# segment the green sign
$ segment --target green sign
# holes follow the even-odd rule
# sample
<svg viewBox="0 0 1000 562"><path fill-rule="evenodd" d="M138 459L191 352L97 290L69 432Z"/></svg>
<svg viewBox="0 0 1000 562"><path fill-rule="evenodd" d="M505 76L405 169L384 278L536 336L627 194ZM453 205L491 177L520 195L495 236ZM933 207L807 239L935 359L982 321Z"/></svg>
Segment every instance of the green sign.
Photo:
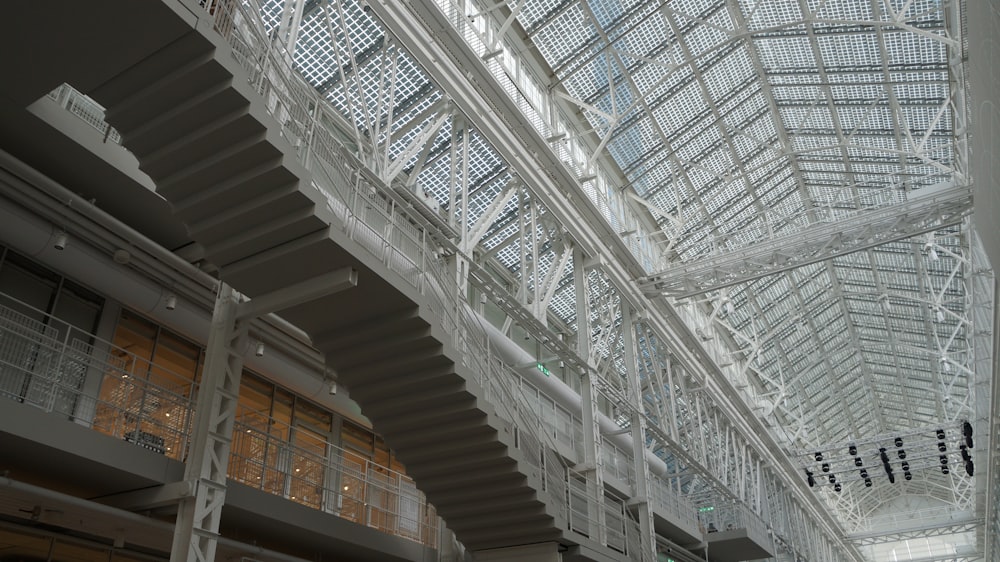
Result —
<svg viewBox="0 0 1000 562"><path fill-rule="evenodd" d="M702 513L714 511L714 507L710 506L708 507L702 507L698 508L698 511Z"/></svg>
<svg viewBox="0 0 1000 562"><path fill-rule="evenodd" d="M536 368L541 372L547 376L550 376L550 371L546 366L541 363L536 363Z"/></svg>

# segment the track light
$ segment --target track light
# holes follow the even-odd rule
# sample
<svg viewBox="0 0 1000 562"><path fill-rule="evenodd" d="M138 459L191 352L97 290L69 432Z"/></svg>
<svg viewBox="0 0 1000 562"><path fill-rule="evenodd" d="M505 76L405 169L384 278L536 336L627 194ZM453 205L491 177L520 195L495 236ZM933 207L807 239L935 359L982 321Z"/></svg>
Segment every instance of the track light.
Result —
<svg viewBox="0 0 1000 562"><path fill-rule="evenodd" d="M912 480L912 473L908 471L905 471L904 474L904 479L908 481Z"/></svg>
<svg viewBox="0 0 1000 562"><path fill-rule="evenodd" d="M935 316L938 323L944 322L945 318L945 316L943 312L940 307L935 307Z"/></svg>
<svg viewBox="0 0 1000 562"><path fill-rule="evenodd" d="M897 452L899 459L906 459L906 454L905 450L901 449Z"/></svg>
<svg viewBox="0 0 1000 562"><path fill-rule="evenodd" d="M903 441L901 437L896 437L894 440L894 444L897 448L902 447L903 443Z"/></svg>
<svg viewBox="0 0 1000 562"><path fill-rule="evenodd" d="M829 463L824 462L821 466L822 471L825 473L829 472L830 471L830 467Z"/></svg>
<svg viewBox="0 0 1000 562"><path fill-rule="evenodd" d="M256 345L255 350L255 356L257 357L261 357L263 356L265 351L265 347L264 343L259 341Z"/></svg>
<svg viewBox="0 0 1000 562"><path fill-rule="evenodd" d="M933 246L928 250L928 254L929 258L933 261L937 261L939 258L938 254Z"/></svg>
<svg viewBox="0 0 1000 562"><path fill-rule="evenodd" d="M842 485L840 483L836 483L834 486L835 493L836 492L840 493L842 489Z"/></svg>
<svg viewBox="0 0 1000 562"><path fill-rule="evenodd" d="M810 488L814 487L816 482L815 481L813 474L811 471L806 470L807 480L807 482Z"/></svg>
<svg viewBox="0 0 1000 562"><path fill-rule="evenodd" d="M859 472L861 477L865 479L869 478L868 477L868 471L865 469L861 469Z"/></svg>
<svg viewBox="0 0 1000 562"><path fill-rule="evenodd" d="M856 456L857 454L857 448L854 444L850 445L848 451L850 456Z"/></svg>
<svg viewBox="0 0 1000 562"><path fill-rule="evenodd" d="M872 487L872 482L870 478L865 478L864 481L865 487L869 488Z"/></svg>
<svg viewBox="0 0 1000 562"><path fill-rule="evenodd" d="M823 460L823 456L821 452L816 452L814 455L816 461L819 462Z"/></svg>
<svg viewBox="0 0 1000 562"><path fill-rule="evenodd" d="M859 457L855 457L854 462L854 463L856 467L860 467L864 464L863 463L862 459L858 456Z"/></svg>
<svg viewBox="0 0 1000 562"><path fill-rule="evenodd" d="M942 441L945 439L945 431L942 429L938 429L936 432L937 438Z"/></svg>
<svg viewBox="0 0 1000 562"><path fill-rule="evenodd" d="M939 461L942 466L947 466L948 462L947 456L945 455L940 455L939 457Z"/></svg>
<svg viewBox="0 0 1000 562"><path fill-rule="evenodd" d="M68 234L63 230L61 230L56 233L53 243L53 248L60 251L64 250L67 245L68 241Z"/></svg>
<svg viewBox="0 0 1000 562"><path fill-rule="evenodd" d="M946 444L943 441L938 443L938 448L939 452L943 453L946 452L947 448Z"/></svg>
<svg viewBox="0 0 1000 562"><path fill-rule="evenodd" d="M831 484L836 484L837 482L835 475L836 474L829 474L828 479Z"/></svg>
<svg viewBox="0 0 1000 562"><path fill-rule="evenodd" d="M175 294L171 293L166 296L165 302L165 306L166 310L170 311L175 310L177 303L177 298Z"/></svg>

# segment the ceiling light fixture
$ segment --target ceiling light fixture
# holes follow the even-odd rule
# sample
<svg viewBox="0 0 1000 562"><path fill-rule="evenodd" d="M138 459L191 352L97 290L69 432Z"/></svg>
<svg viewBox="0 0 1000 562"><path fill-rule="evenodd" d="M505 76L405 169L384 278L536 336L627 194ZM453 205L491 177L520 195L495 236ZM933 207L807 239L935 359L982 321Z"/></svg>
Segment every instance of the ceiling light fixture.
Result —
<svg viewBox="0 0 1000 562"><path fill-rule="evenodd" d="M68 234L63 230L59 230L56 234L53 242L53 248L60 251L64 250L68 243Z"/></svg>

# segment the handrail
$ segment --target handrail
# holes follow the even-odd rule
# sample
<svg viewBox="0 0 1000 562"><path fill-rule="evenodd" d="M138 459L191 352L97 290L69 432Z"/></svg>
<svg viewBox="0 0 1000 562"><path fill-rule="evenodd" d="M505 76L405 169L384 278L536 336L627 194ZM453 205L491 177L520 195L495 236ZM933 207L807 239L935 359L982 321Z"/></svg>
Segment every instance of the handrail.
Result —
<svg viewBox="0 0 1000 562"><path fill-rule="evenodd" d="M177 460L184 460L193 424L197 384L159 364L151 362L4 294L3 299L18 307L0 305L0 396L58 414L81 425ZM282 451L284 460L299 459L313 468L319 467L322 480L308 484L322 486L327 494L335 493L358 501L365 511L348 513L325 505L321 506L285 489L268 491L432 547L437 547L437 513L408 476L368 460L354 470L347 466L348 452L332 443L323 442L326 458L271 435L276 421L246 410L236 425L229 475L232 479L261 488L242 468L260 459L241 447L253 438L265 448L249 448L259 454L271 448ZM346 477L367 495L356 497L335 488ZM85 381L93 376L104 379L98 395L90 394ZM280 476L290 483L299 482L292 466ZM169 385L157 384L146 378L152 373L161 380L177 381Z"/></svg>
<svg viewBox="0 0 1000 562"><path fill-rule="evenodd" d="M249 486L272 494L284 496L295 502L436 548L437 530L437 514L410 478L328 443L323 443L323 454L275 436L269 430L243 421L234 423L234 436L231 451L228 477Z"/></svg>

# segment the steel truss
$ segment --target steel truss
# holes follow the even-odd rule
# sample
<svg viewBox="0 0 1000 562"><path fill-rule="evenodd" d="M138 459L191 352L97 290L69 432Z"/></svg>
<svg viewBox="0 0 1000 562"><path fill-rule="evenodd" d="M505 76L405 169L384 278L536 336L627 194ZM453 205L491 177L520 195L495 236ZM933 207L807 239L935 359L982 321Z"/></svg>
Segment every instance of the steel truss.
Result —
<svg viewBox="0 0 1000 562"><path fill-rule="evenodd" d="M506 313L505 331L517 324L572 376L582 376L592 409L601 396L613 404L628 428L678 469L670 484L695 498L710 494L744 503L775 522L775 531L809 559L860 558L856 550L839 548L837 526L803 485L799 476L746 404L761 405L740 379L718 368L722 338L712 339L713 319L707 321L704 340L695 336L680 317L662 303L646 300L649 285L636 286L655 259L640 263L635 249L661 235L648 227L657 221L679 233L668 216L642 202L616 199L602 168L602 149L578 159L574 150L583 134L562 121L565 108L577 105L592 113L602 111L584 100L576 100L557 88L527 101L504 93L494 80L507 77L501 64L520 32L517 15L526 2L486 9L467 2L445 14L432 5L372 2L369 7L388 27L370 47L349 48L341 52L340 75L325 86L350 98L346 130L367 168L412 205L422 224L440 235L442 255L451 255L466 297L480 293ZM812 227L804 231L824 260L932 230L968 211L958 187L941 191L956 201L909 200L907 217L897 216L902 206L862 212L835 224L841 231L839 247L834 233L822 231L825 208L810 213ZM792 244L769 238L769 255L748 262L754 267L788 271L805 263L791 253L809 253L801 238ZM332 36L352 32L344 1L322 8ZM426 83L405 96L395 89L402 69L415 63ZM622 112L604 112L605 125L598 137L605 147L627 125ZM602 456L599 430L591 430L585 449L596 468ZM728 149L751 132L719 121ZM679 31L691 24L692 17L666 6L662 14ZM653 64L631 54L612 54L619 69L633 71L635 64ZM485 170L475 170L469 155L487 149L496 162ZM356 75L365 64L373 64L377 87L366 90ZM857 147L843 133L832 146L843 154ZM756 170L742 168L720 180L742 182ZM807 158L809 151L791 149L785 138L783 157ZM792 514L784 518L769 512L770 499ZM703 171L692 161L675 160L681 171ZM774 410L789 419L798 420L774 400ZM428 210L427 189L442 209ZM856 200L857 184L851 183L842 190ZM587 487L597 487L600 470L594 469ZM839 24L810 14L808 23ZM903 153L884 155L911 166ZM760 139L760 150L771 150L772 139ZM740 29L732 41L751 43ZM602 330L586 343L589 326ZM515 118L521 111L536 129ZM705 90L704 77L694 76L696 86ZM874 216L879 230L864 230ZM829 101L805 100L803 108ZM783 30L753 30L753 34L778 33ZM844 510L859 506L843 498ZM605 201L591 193L612 192ZM730 254L710 255L708 259L728 259ZM483 206L475 202L481 194L489 199ZM572 325L582 337L572 342ZM892 25L909 26L901 17ZM627 311L643 311L626 319Z"/></svg>
<svg viewBox="0 0 1000 562"><path fill-rule="evenodd" d="M960 224L972 211L972 186L948 184L937 188L926 188L905 202L873 210L857 212L848 218L840 218L833 222L817 223L805 229L782 236L777 236L731 252L722 251L690 262L679 263L642 279L639 284L647 295L662 294L677 298L686 298L846 255Z"/></svg>

